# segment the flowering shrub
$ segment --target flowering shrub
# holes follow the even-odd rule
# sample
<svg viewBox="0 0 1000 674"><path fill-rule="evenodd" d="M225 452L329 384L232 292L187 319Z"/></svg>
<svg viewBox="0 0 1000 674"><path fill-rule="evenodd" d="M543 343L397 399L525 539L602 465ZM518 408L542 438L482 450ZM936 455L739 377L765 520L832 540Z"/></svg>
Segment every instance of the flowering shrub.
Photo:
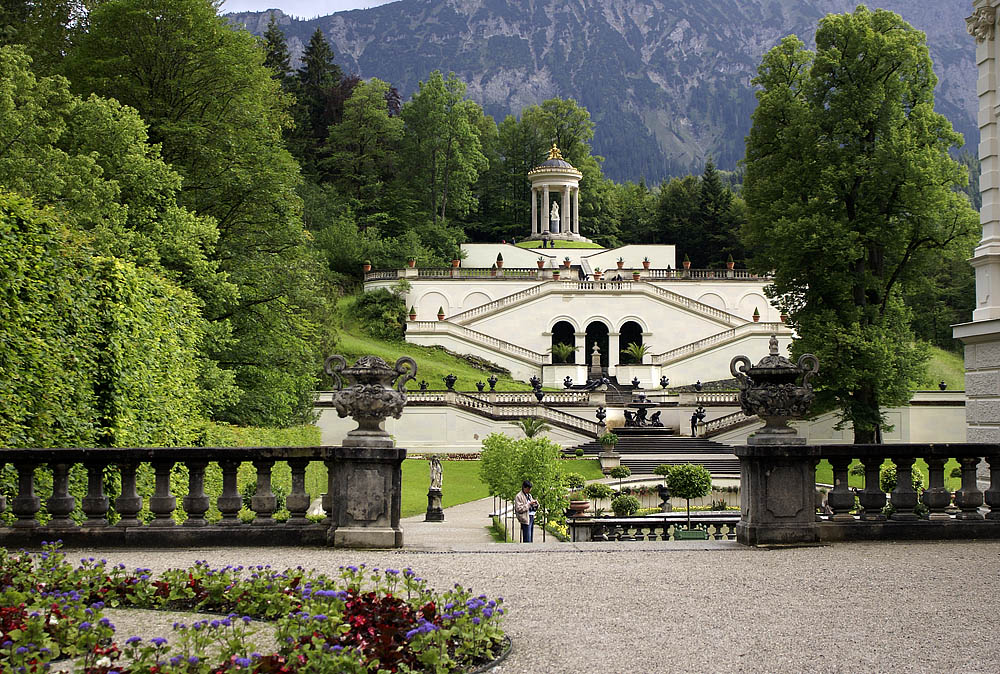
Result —
<svg viewBox="0 0 1000 674"><path fill-rule="evenodd" d="M441 672L464 671L495 658L503 643L501 598L493 600L457 585L443 592L434 591L410 569L368 569L364 565L342 567L335 578L299 567L279 572L265 565L215 568L202 561L187 569L171 569L155 577L148 569L125 570L125 566L85 557L76 567L68 562L58 543L44 545L40 554L0 552L0 674L46 672L51 661L66 657L78 657L74 671L90 674L195 674L313 672ZM119 644L113 624L101 612L108 606L220 612L219 619L174 624L172 638L131 636ZM251 624L260 619L277 621L278 650L262 654L251 641Z"/></svg>

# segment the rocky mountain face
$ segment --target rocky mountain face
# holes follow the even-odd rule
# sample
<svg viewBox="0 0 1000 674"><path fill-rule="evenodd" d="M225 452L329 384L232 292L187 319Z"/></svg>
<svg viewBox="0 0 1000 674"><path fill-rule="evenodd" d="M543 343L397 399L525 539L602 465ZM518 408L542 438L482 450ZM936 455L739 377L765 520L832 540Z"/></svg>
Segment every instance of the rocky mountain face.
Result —
<svg viewBox="0 0 1000 674"><path fill-rule="evenodd" d="M344 12L302 21L273 10L296 58L317 26L325 33L344 72L387 80L407 98L432 70L453 71L468 83L468 94L497 119L554 96L573 98L588 108L595 123L594 151L605 157L604 174L617 180L648 180L701 171L705 157L711 154L721 168L731 169L742 156L755 100L750 82L763 54L791 32L811 46L817 22L824 14L853 11L855 0L499 0L402 0L370 9ZM966 148L974 153L978 140L974 41L966 33L964 17L972 12L969 0L875 0L868 5L895 11L916 28L925 31L938 78L937 107L967 139ZM230 20L262 35L271 12L230 14Z"/></svg>

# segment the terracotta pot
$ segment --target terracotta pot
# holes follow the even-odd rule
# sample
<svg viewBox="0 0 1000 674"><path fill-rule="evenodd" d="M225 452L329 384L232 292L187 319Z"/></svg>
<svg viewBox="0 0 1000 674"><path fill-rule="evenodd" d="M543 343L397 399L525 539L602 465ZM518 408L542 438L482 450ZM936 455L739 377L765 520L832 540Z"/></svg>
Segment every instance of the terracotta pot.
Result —
<svg viewBox="0 0 1000 674"><path fill-rule="evenodd" d="M545 261L541 260L537 261L535 262L537 262L537 266L539 269L543 269L545 264Z"/></svg>
<svg viewBox="0 0 1000 674"><path fill-rule="evenodd" d="M594 272L594 274L593 275L595 280L600 280L602 276L602 272Z"/></svg>
<svg viewBox="0 0 1000 674"><path fill-rule="evenodd" d="M411 321L415 321L416 319L416 313L410 313L409 316L409 320Z"/></svg>
<svg viewBox="0 0 1000 674"><path fill-rule="evenodd" d="M371 271L372 267L373 266L369 264L365 264L364 266L363 264L363 271L366 272L366 273Z"/></svg>
<svg viewBox="0 0 1000 674"><path fill-rule="evenodd" d="M560 272L557 270L553 272L553 279L555 280L559 280L560 276Z"/></svg>
<svg viewBox="0 0 1000 674"><path fill-rule="evenodd" d="M416 260L413 258L407 260L407 264L409 268L414 268L416 264Z"/></svg>
<svg viewBox="0 0 1000 674"><path fill-rule="evenodd" d="M779 318L782 323L787 323L788 317L786 314L780 314Z"/></svg>
<svg viewBox="0 0 1000 674"><path fill-rule="evenodd" d="M758 315L753 315L753 321L755 322L759 322L760 318L760 316Z"/></svg>
<svg viewBox="0 0 1000 674"><path fill-rule="evenodd" d="M733 270L734 268L735 263L733 262L728 262L727 261L726 266L728 270Z"/></svg>
<svg viewBox="0 0 1000 674"><path fill-rule="evenodd" d="M638 272L634 272L632 276L633 276L633 280L636 281L640 280L640 275Z"/></svg>
<svg viewBox="0 0 1000 674"><path fill-rule="evenodd" d="M503 266L503 261L501 260L497 260L496 264L498 269L502 268Z"/></svg>
<svg viewBox="0 0 1000 674"><path fill-rule="evenodd" d="M437 316L439 321L441 321L444 319L445 315L444 313L438 313Z"/></svg>
<svg viewBox="0 0 1000 674"><path fill-rule="evenodd" d="M458 268L460 265L460 260L458 259L453 259L451 263L453 268Z"/></svg>
<svg viewBox="0 0 1000 674"><path fill-rule="evenodd" d="M650 267L651 262L649 261L644 261L642 262L643 268L648 270Z"/></svg>
<svg viewBox="0 0 1000 674"><path fill-rule="evenodd" d="M622 270L624 263L623 261L618 261L617 264L617 268Z"/></svg>
<svg viewBox="0 0 1000 674"><path fill-rule="evenodd" d="M682 261L683 269L688 270L690 269L691 263L690 261Z"/></svg>
<svg viewBox="0 0 1000 674"><path fill-rule="evenodd" d="M568 260L564 260L563 263L564 268L570 268L571 261Z"/></svg>
<svg viewBox="0 0 1000 674"><path fill-rule="evenodd" d="M590 506L590 501L586 500L571 500L569 503L570 517L582 517L589 508Z"/></svg>

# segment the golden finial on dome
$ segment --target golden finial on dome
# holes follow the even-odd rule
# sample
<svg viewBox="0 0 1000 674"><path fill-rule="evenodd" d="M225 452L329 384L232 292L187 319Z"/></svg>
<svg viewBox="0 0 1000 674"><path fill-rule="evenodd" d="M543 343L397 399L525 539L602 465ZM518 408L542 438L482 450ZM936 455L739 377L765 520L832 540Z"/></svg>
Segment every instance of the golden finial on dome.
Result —
<svg viewBox="0 0 1000 674"><path fill-rule="evenodd" d="M556 159L561 160L563 159L561 152L555 143L553 143L550 150L547 159L550 160Z"/></svg>

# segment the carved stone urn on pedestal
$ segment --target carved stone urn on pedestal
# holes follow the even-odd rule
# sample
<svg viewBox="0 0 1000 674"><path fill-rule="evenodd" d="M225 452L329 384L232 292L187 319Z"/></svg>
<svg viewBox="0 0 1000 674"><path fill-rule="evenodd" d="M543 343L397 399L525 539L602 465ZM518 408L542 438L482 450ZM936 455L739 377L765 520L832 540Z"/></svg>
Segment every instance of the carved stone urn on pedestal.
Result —
<svg viewBox="0 0 1000 674"><path fill-rule="evenodd" d="M815 460L801 458L801 447L806 441L787 425L789 420L805 416L815 396L809 381L819 370L818 358L804 353L795 364L779 354L777 338L772 335L768 355L754 367L746 356L736 356L729 366L740 387L739 401L745 414L759 416L766 425L748 438L746 446L734 448L740 460L741 480L740 486L741 520L737 527L737 541L748 545L775 545L813 543L819 539L816 523Z"/></svg>
<svg viewBox="0 0 1000 674"><path fill-rule="evenodd" d="M417 367L413 359L401 356L393 367L377 356L364 356L349 368L343 356L335 355L327 359L324 370L336 381L337 389L331 397L340 418L351 416L359 426L348 433L341 447L335 448L332 461L328 461L328 502L324 504L331 515L330 541L337 547L401 547L403 542L399 524L401 504L401 466L407 450L394 447L394 441L384 428L385 417L399 418L406 403L405 382L415 378Z"/></svg>

